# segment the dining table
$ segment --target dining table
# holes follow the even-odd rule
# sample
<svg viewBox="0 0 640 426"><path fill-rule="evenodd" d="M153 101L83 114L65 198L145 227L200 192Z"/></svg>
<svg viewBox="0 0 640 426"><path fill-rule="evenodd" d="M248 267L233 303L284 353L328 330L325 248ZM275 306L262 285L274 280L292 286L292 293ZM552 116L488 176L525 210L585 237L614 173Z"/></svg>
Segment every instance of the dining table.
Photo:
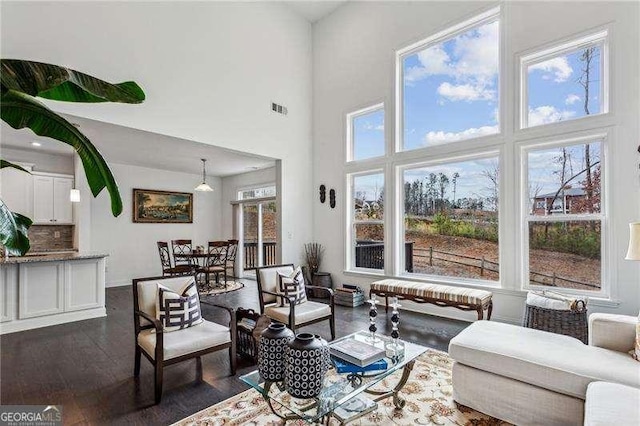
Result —
<svg viewBox="0 0 640 426"><path fill-rule="evenodd" d="M193 251L174 254L174 259L178 261L188 261L191 265L195 266L196 273L203 271L207 264L221 264L224 268L224 261L220 260L220 255L216 255L209 253L205 250L191 250ZM204 276L200 281L210 287L207 274L203 274ZM220 285L218 277L216 275L216 285ZM207 260L215 257L217 258L215 262Z"/></svg>

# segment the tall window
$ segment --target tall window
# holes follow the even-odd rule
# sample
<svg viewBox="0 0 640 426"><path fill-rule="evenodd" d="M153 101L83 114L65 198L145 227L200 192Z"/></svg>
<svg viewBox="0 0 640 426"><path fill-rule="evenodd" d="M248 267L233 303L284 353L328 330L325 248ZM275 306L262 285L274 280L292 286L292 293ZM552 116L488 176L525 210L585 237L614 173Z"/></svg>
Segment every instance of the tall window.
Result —
<svg viewBox="0 0 640 426"><path fill-rule="evenodd" d="M499 23L496 11L489 14L464 24L430 40L408 48L401 52L399 64L400 72L401 108L399 124L402 130L399 134L402 141L399 148L404 151L499 133Z"/></svg>
<svg viewBox="0 0 640 426"><path fill-rule="evenodd" d="M601 287L602 232L602 190L601 179L603 167L601 140L588 140L579 143L534 148L526 151L527 201L527 214L526 257L528 265L528 281L531 286L560 287L582 290L599 291Z"/></svg>
<svg viewBox="0 0 640 426"><path fill-rule="evenodd" d="M351 269L384 270L384 250L385 246L384 229L384 175L380 172L355 175L351 176L351 192L352 196L351 213L351 233L350 237L351 253Z"/></svg>
<svg viewBox="0 0 640 426"><path fill-rule="evenodd" d="M243 200L259 198L270 197L276 197L276 186L274 185L267 186L256 188L242 190L238 191L238 200Z"/></svg>
<svg viewBox="0 0 640 426"><path fill-rule="evenodd" d="M347 115L348 126L347 124L348 161L355 161L384 156L385 152L384 111L383 105L379 104Z"/></svg>
<svg viewBox="0 0 640 426"><path fill-rule="evenodd" d="M606 63L606 50L607 32L603 31L553 48L526 56L521 59L523 86L526 90L522 100L522 127L531 127L593 115L607 112Z"/></svg>
<svg viewBox="0 0 640 426"><path fill-rule="evenodd" d="M499 157L489 157L422 167L404 169L405 271L410 273L490 280L499 280L498 222L499 190Z"/></svg>

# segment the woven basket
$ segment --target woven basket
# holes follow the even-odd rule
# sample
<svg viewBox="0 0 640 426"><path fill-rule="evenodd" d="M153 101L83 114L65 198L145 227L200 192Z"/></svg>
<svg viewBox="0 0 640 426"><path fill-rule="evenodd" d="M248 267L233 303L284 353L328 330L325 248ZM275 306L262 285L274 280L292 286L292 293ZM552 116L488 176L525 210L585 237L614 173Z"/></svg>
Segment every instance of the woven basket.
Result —
<svg viewBox="0 0 640 426"><path fill-rule="evenodd" d="M586 344L588 343L588 325L587 310L584 301L578 300L575 308L571 310L562 310L548 309L526 304L523 326L526 327L574 337Z"/></svg>

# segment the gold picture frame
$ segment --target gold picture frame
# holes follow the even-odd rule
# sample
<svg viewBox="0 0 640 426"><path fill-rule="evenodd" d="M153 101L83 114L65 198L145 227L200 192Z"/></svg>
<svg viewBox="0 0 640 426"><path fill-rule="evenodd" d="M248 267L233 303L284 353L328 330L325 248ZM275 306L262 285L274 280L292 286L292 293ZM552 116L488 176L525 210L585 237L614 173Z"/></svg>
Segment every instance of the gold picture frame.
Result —
<svg viewBox="0 0 640 426"><path fill-rule="evenodd" d="M133 223L193 223L193 193L143 189L133 188Z"/></svg>

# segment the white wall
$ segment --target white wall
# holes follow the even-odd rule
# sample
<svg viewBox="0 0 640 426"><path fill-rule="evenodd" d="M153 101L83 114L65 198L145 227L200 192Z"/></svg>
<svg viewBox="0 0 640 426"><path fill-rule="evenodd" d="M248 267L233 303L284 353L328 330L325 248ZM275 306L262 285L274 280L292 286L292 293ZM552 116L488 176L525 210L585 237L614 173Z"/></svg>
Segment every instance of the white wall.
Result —
<svg viewBox="0 0 640 426"><path fill-rule="evenodd" d="M314 197L314 236L326 248L323 269L333 272L336 283L355 283L367 287L375 278L344 274L345 192L345 113L383 101L387 108L385 123L387 135L393 135L395 67L395 51L447 28L497 4L492 2L350 2L313 26L313 85L314 189L321 184L337 189L338 205L333 211ZM516 54L606 24L611 23L611 72L612 78L611 113L606 122L614 128L615 136L611 154L611 214L609 219L613 235L612 256L618 292L613 303L593 301L590 310L637 314L640 304L640 276L638 263L624 261L629 222L640 219L636 146L640 140L638 129L639 103L639 6L637 2L512 2L500 4L504 7L504 63L502 79L510 88L504 95L502 122L509 133L513 132L515 104L513 84L517 67L514 61ZM515 268L508 267L510 273L502 277L502 289L494 289L494 318L519 323L525 298ZM514 207L510 207L513 215L505 219L509 226L505 234L511 243L511 250L503 250L503 262L515 262L513 228L518 229ZM404 303L405 307L470 319L475 316L454 310ZM513 144L507 141L504 148L511 149ZM514 177L514 164L508 165ZM390 189L386 188L385 193L389 200Z"/></svg>
<svg viewBox="0 0 640 426"><path fill-rule="evenodd" d="M30 163L34 164L34 171L74 175L73 157L69 155L60 155L41 152L34 150L28 150L16 149L8 147L2 147L1 152L2 158L12 161L19 162Z"/></svg>
<svg viewBox="0 0 640 426"><path fill-rule="evenodd" d="M141 105L106 104L84 105L49 102L56 110L98 120L281 159L284 177L282 192L283 256L287 260L296 261L302 257L302 247L312 236L311 212L305 209L311 203L311 25L282 4L275 2L2 2L2 57L21 58L66 65L110 81L136 80L145 90L148 99ZM288 116L273 113L270 108L272 100L288 107ZM60 22L74 22L61 28Z"/></svg>
<svg viewBox="0 0 640 426"><path fill-rule="evenodd" d="M233 210L230 202L237 200L237 194L239 190L256 187L265 186L276 184L276 167L250 172L221 178L222 184L221 214L222 218L221 234L223 239L229 239L234 237L234 229Z"/></svg>
<svg viewBox="0 0 640 426"><path fill-rule="evenodd" d="M91 198L90 227L91 251L108 252L106 281L108 286L129 285L133 278L161 275L161 267L156 242L161 241L169 242L173 239L191 239L194 245L206 245L208 241L222 238L220 229L221 217L221 191L215 191L211 193L194 192L193 188L200 182L201 176L197 174L187 174L119 164L111 164L112 170L117 179L123 202L123 213L117 218L112 217L108 195L105 190L96 199ZM194 194L193 224L158 224L134 223L132 219L132 188L190 192ZM220 189L221 183L219 178L207 177L208 184Z"/></svg>

